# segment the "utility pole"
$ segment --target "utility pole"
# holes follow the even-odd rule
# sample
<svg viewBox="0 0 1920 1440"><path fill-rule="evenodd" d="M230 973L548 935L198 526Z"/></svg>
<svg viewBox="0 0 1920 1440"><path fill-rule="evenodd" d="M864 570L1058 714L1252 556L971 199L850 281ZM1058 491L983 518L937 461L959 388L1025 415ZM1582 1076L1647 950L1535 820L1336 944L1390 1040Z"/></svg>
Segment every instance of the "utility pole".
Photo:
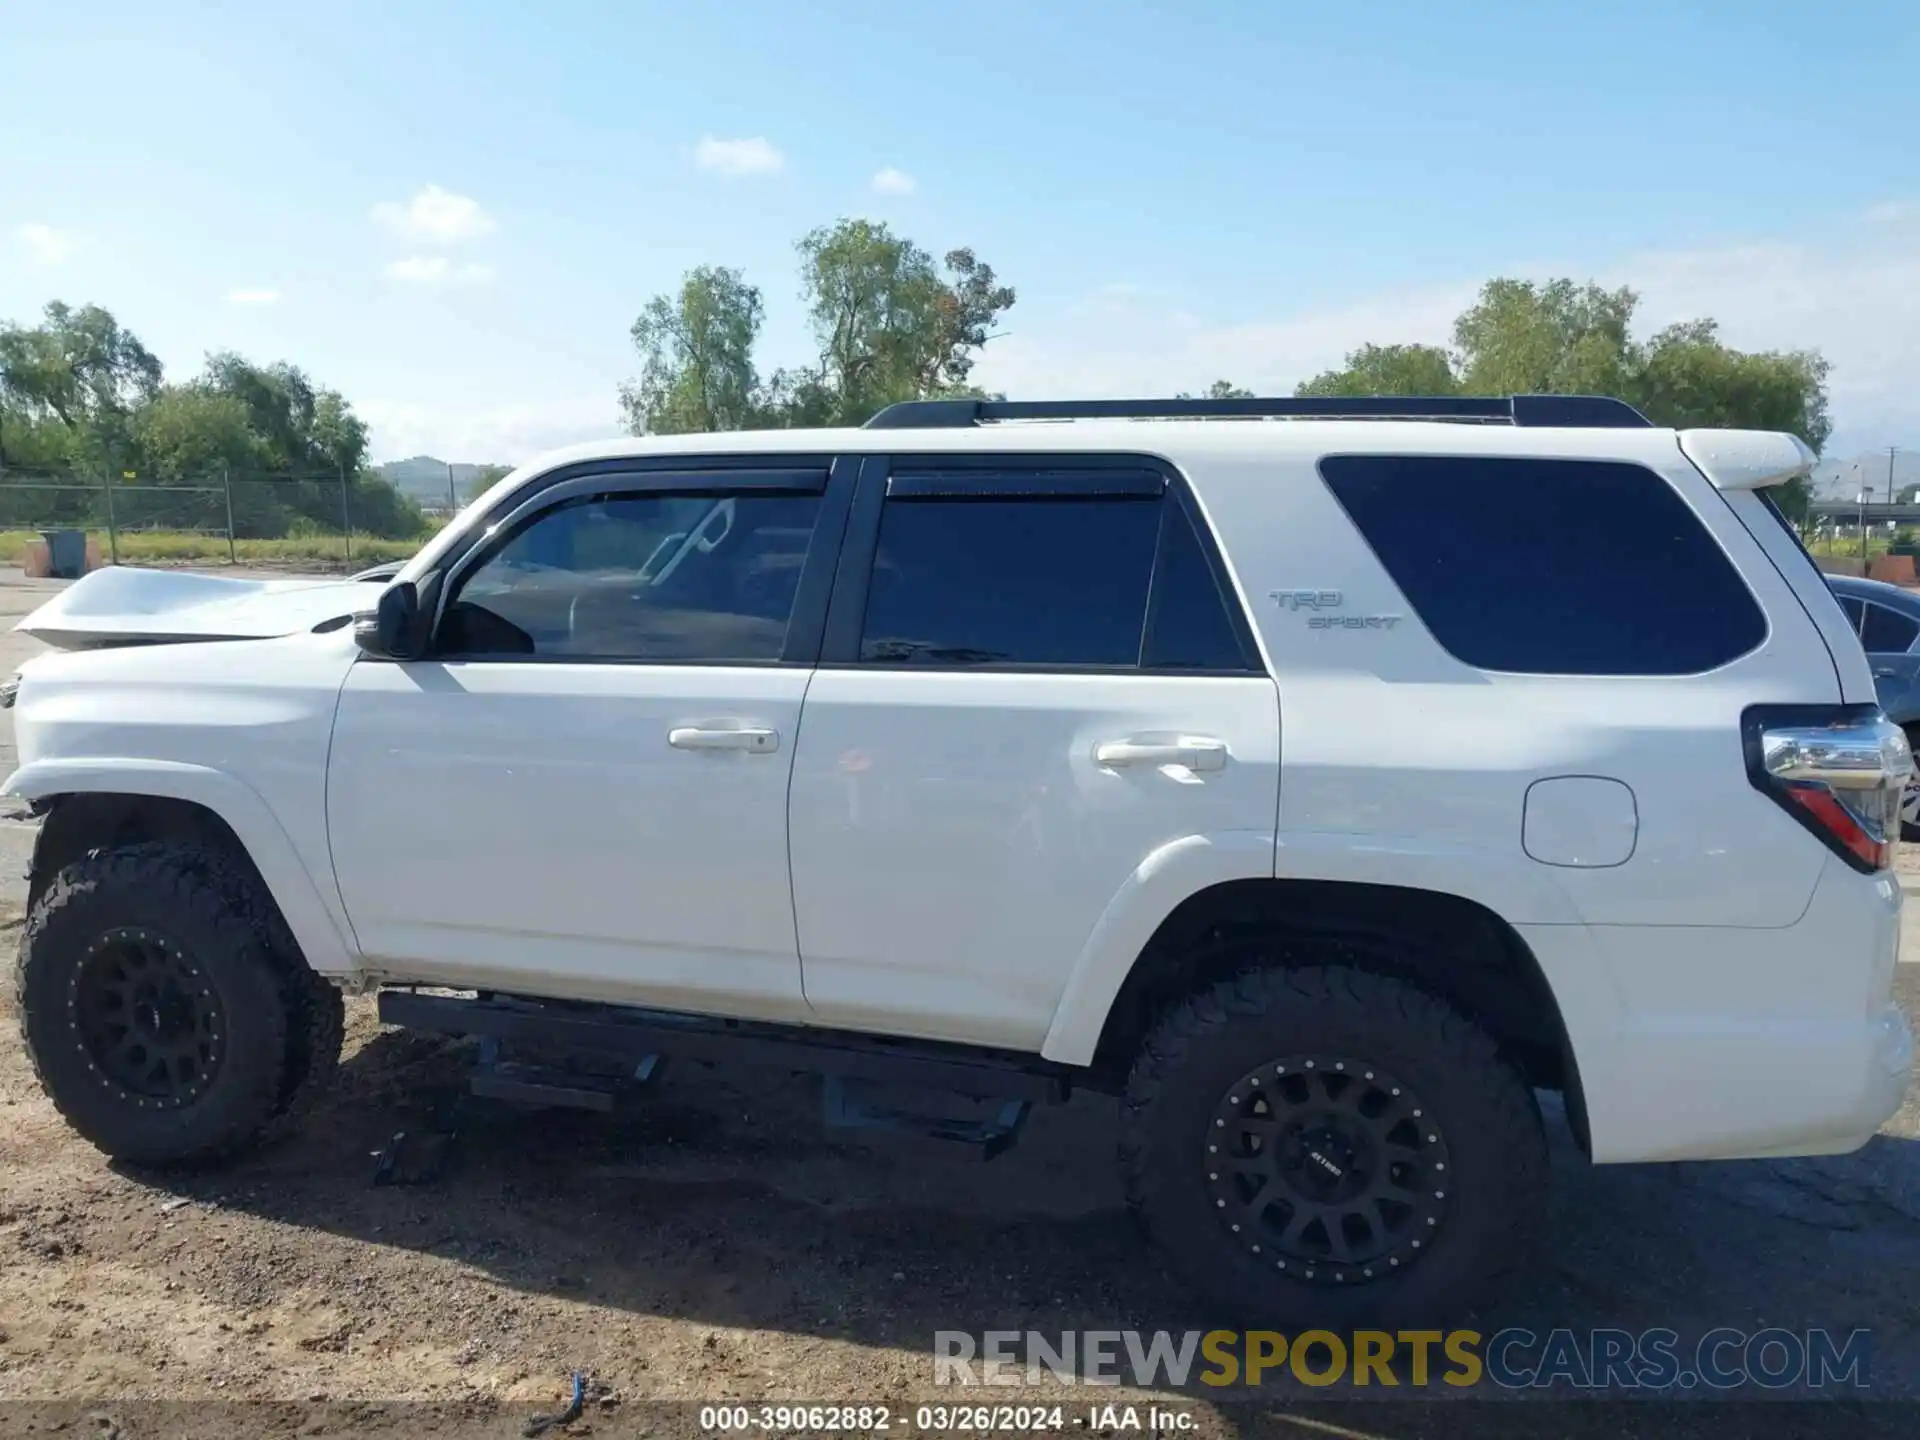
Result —
<svg viewBox="0 0 1920 1440"><path fill-rule="evenodd" d="M230 565L237 565L237 557L235 539L235 526L230 471L230 467L223 463L223 488L225 496L227 531L229 542Z"/></svg>
<svg viewBox="0 0 1920 1440"><path fill-rule="evenodd" d="M1860 536L1861 556L1864 563L1867 553L1866 511L1873 488L1869 483L1862 486L1858 497L1859 509L1858 527Z"/></svg>
<svg viewBox="0 0 1920 1440"><path fill-rule="evenodd" d="M350 564L352 559L351 542L351 517L348 482L343 461L338 464L343 512L343 531L345 560Z"/></svg>

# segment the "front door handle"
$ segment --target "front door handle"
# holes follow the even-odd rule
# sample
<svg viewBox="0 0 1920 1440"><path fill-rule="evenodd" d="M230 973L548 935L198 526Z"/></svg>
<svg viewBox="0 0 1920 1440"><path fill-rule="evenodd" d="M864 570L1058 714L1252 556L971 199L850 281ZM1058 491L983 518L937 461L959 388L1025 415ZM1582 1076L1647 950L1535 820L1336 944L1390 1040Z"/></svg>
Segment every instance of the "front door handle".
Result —
<svg viewBox="0 0 1920 1440"><path fill-rule="evenodd" d="M1227 747L1221 740L1203 736L1183 736L1173 741L1151 741L1126 739L1102 742L1095 746L1094 759L1100 767L1110 768L1144 765L1149 766L1180 765L1194 771L1215 771L1223 769L1227 758Z"/></svg>
<svg viewBox="0 0 1920 1440"><path fill-rule="evenodd" d="M772 729L754 727L732 728L686 727L671 728L667 740L673 748L708 751L737 751L755 754L775 753L779 746L778 732Z"/></svg>

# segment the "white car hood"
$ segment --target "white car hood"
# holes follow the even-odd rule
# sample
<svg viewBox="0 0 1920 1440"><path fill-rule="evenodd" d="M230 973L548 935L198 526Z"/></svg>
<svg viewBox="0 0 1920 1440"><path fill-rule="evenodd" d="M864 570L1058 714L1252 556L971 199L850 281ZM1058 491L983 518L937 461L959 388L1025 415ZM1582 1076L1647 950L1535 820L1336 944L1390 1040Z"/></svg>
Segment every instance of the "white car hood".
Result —
<svg viewBox="0 0 1920 1440"><path fill-rule="evenodd" d="M268 638L309 630L318 623L372 610L382 587L365 581L245 580L174 571L111 566L85 576L18 622L14 628L59 649L75 650L134 644Z"/></svg>

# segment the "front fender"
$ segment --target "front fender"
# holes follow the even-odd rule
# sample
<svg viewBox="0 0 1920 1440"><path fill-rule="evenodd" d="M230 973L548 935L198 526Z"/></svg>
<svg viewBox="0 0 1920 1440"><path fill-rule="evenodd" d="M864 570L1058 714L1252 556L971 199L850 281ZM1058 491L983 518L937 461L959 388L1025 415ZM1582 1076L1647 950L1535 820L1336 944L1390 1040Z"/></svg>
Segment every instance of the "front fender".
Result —
<svg viewBox="0 0 1920 1440"><path fill-rule="evenodd" d="M1275 837L1272 832L1234 831L1181 837L1156 849L1141 863L1108 904L1076 960L1040 1052L1046 1059L1072 1065L1090 1065L1114 1000L1140 954L1168 916L1189 897L1212 886L1229 881L1272 878L1274 871Z"/></svg>
<svg viewBox="0 0 1920 1440"><path fill-rule="evenodd" d="M144 795L199 804L221 817L245 847L312 969L322 974L347 977L359 969L354 949L301 860L289 835L264 799L246 783L223 771L192 763L98 757L32 761L9 776L0 792L34 802L58 796L89 793Z"/></svg>

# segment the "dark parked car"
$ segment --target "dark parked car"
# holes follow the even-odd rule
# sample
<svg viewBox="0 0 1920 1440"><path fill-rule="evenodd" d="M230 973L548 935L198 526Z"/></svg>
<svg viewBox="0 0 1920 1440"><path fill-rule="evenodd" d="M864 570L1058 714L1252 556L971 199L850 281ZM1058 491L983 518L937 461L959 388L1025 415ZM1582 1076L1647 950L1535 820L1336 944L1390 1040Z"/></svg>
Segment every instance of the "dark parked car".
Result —
<svg viewBox="0 0 1920 1440"><path fill-rule="evenodd" d="M1920 593L1882 582L1829 575L1829 585L1855 627L1871 665L1879 701L1889 718L1904 728L1920 751ZM1920 783L1908 788L1902 807L1902 840L1920 843Z"/></svg>

